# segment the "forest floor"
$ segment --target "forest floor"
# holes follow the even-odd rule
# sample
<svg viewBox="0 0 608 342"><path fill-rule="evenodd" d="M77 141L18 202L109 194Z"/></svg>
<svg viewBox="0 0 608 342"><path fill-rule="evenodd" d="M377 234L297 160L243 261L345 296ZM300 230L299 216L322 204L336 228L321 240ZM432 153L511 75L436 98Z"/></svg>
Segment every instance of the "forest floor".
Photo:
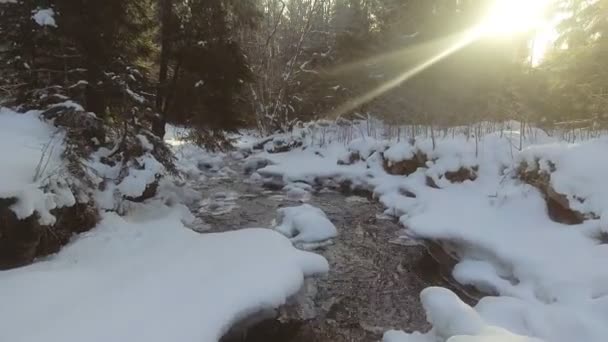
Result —
<svg viewBox="0 0 608 342"><path fill-rule="evenodd" d="M263 324L253 328L232 341L379 341L386 330L425 331L429 328L418 294L425 288L432 285L449 286L440 275L440 268L429 256L423 246L409 242L403 243L399 238L402 227L395 221L381 215L383 210L381 204L363 197L349 196L333 191L314 192L308 203L323 210L338 229L338 234L332 244L315 250L329 261L331 271L326 276L309 280L305 287L304 302L311 302L306 310L300 302L298 310L309 311L294 317L280 317L284 324ZM242 163L227 157L223 169L207 172L207 181L190 186L206 197L193 210L207 225L202 230L209 232L219 232L247 227L271 227L278 208L301 205L299 201L292 201L280 190L268 190L258 183L249 182L243 171Z"/></svg>

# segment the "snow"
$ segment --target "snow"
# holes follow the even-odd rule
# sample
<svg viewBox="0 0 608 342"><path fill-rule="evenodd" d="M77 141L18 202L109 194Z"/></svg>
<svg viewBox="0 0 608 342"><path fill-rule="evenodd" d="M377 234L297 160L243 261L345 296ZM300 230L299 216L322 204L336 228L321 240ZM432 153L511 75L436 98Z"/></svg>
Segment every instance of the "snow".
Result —
<svg viewBox="0 0 608 342"><path fill-rule="evenodd" d="M349 152L357 152L364 160L368 158L373 153L377 151L382 151L388 143L386 142L378 141L371 137L356 139L349 143L348 148Z"/></svg>
<svg viewBox="0 0 608 342"><path fill-rule="evenodd" d="M61 157L64 148L63 144L64 134L51 125L41 120L38 111L32 111L22 114L6 108L0 108L0 154L6 158L7 165L0 168L0 198L17 198L17 203L10 207L20 219L27 218L36 212L39 216L40 223L45 225L54 223L55 219L49 211L59 206L71 205L73 201L73 196L64 183L55 182L60 176L59 172L62 166ZM56 193L43 191L44 186L52 186Z"/></svg>
<svg viewBox="0 0 608 342"><path fill-rule="evenodd" d="M278 209L278 220L279 224L274 228L279 232L290 238L294 244L323 242L337 236L338 233L336 228L321 209L307 204L296 207L288 207Z"/></svg>
<svg viewBox="0 0 608 342"><path fill-rule="evenodd" d="M299 290L303 283L304 277L326 272L329 266L323 257L294 249L288 239L268 229L247 229L229 233L201 235L185 228L180 222L180 213L174 209L147 206L123 218L111 213L105 214L101 223L92 231L81 235L56 255L27 267L0 272L0 319L3 323L0 332L0 341L35 342L40 341L59 342L134 341L163 342L171 340L187 342L216 341L235 321L259 310L278 307Z"/></svg>
<svg viewBox="0 0 608 342"><path fill-rule="evenodd" d="M93 194L96 203L101 209L110 210L117 210L123 202L124 197L138 198L142 195L148 186L156 182L165 172L164 166L153 157L150 150L151 144L147 143L138 137L143 146L145 151L143 155L134 159L127 164L128 169L128 173L124 175L123 165L119 164L111 165L102 162L101 160L114 152L106 148L101 148L92 155L90 159L84 162L91 170L95 170L94 175L99 183L104 182L104 187Z"/></svg>
<svg viewBox="0 0 608 342"><path fill-rule="evenodd" d="M543 342L539 339L516 335L504 329L490 325L472 308L463 302L452 292L444 288L430 287L421 292L421 300L427 315L427 319L433 326L432 330L425 334L417 332L410 334L398 331L389 331L384 334L383 342L499 342Z"/></svg>
<svg viewBox="0 0 608 342"><path fill-rule="evenodd" d="M32 19L40 26L48 26L57 27L54 17L55 14L52 8L49 8L45 9L39 9L33 12Z"/></svg>
<svg viewBox="0 0 608 342"><path fill-rule="evenodd" d="M397 162L413 158L415 151L412 145L405 142L401 142L393 145L384 152L384 157L388 160L392 162Z"/></svg>
<svg viewBox="0 0 608 342"><path fill-rule="evenodd" d="M71 100L66 100L66 101L58 103L56 103L50 106L50 108L61 107L71 108L75 110L82 111L84 111L84 108L79 104Z"/></svg>
<svg viewBox="0 0 608 342"><path fill-rule="evenodd" d="M494 296L484 297L475 309L485 324L499 328L485 328L474 334L464 331L449 341L531 341L536 338L549 342L569 342L575 340L590 342L604 342L608 332L608 270L598 266L608 263L608 246L599 240L600 234L608 229L608 189L605 177L608 173L608 158L603 158L608 142L605 138L573 144L558 143L540 131L522 139L524 150L518 151L520 132L492 133L475 138L459 135L429 139L416 137L414 144L389 142L383 157L394 162L409 158L418 150L428 157L426 165L407 177L388 175L383 169L380 154L372 154L365 163L350 165L337 165L339 159L355 147L341 143L331 143L316 148L313 143L307 149L266 156L275 163L257 171L264 177L281 178L285 184L298 181L316 185L323 179L347 180L364 187L373 189L374 195L386 208L385 214L398 217L404 227L407 238L428 239L447 242L454 246L461 261L456 265L453 275L461 283L474 286ZM551 186L567 197L572 208L599 219L590 219L579 225L570 226L555 222L549 218L545 201L538 190L518 180L514 171L524 159L531 165L538 159L541 169L551 173ZM476 180L452 184L444 174L461 168L478 169ZM421 336L408 335L408 341L431 341ZM427 185L427 178L433 179L440 189L431 188ZM361 151L372 148L358 140L353 145L362 144ZM394 331L388 338L404 335ZM416 195L407 197L403 190Z"/></svg>
<svg viewBox="0 0 608 342"><path fill-rule="evenodd" d="M573 144L558 143L531 147L523 151L520 160L525 160L531 167L537 160L541 170L551 174L551 184L557 192L566 195L572 208L583 213L592 213L603 216L604 211L608 216L608 183L605 176L608 175L608 158L602 158L608 146L608 138L602 138L583 143ZM555 164L555 171L550 170L549 163ZM581 197L584 201L576 199Z"/></svg>

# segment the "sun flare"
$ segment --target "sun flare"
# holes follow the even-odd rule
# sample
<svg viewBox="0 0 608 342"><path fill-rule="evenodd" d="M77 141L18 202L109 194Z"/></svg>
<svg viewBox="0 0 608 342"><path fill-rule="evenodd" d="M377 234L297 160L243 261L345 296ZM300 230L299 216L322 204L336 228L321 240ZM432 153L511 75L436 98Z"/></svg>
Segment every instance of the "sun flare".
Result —
<svg viewBox="0 0 608 342"><path fill-rule="evenodd" d="M497 0L495 2L478 28L480 34L494 36L506 36L533 30L543 26L545 22L544 14L551 0Z"/></svg>

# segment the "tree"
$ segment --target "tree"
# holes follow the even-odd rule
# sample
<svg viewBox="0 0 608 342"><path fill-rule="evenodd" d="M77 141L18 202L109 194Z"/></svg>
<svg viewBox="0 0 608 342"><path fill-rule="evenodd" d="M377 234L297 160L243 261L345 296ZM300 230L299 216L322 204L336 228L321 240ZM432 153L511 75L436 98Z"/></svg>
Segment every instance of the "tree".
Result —
<svg viewBox="0 0 608 342"><path fill-rule="evenodd" d="M551 91L549 101L552 113L551 120L557 122L567 120L590 120L592 124L605 126L608 121L606 110L608 103L608 66L605 62L608 57L608 1L600 0L591 2L580 0L561 0L558 4L556 11L560 13L567 13L571 14L561 22L558 28L560 36L556 44L556 48L550 53L547 61L543 67L549 81Z"/></svg>
<svg viewBox="0 0 608 342"><path fill-rule="evenodd" d="M170 0L161 0L160 4L161 28L161 45L160 68L157 95L157 109L160 113L161 119L154 130L161 137L164 133L164 122L171 122L195 126L205 130L232 129L243 125L244 102L241 98L245 83L251 79L251 75L246 58L234 37L235 31L242 26L253 27L258 16L253 1L202 0L174 3Z"/></svg>

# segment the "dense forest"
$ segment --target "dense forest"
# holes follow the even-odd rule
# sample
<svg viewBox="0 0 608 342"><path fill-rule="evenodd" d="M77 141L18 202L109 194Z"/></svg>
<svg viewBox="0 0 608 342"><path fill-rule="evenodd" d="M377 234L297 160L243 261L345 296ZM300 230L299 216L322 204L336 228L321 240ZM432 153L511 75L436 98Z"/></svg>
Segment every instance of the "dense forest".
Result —
<svg viewBox="0 0 608 342"><path fill-rule="evenodd" d="M158 135L163 135L165 122L198 127L203 141L219 130L254 126L268 133L288 130L299 120L369 115L400 124L432 124L442 127L466 124L483 120L497 121L515 119L547 127L574 121L589 126L606 124L603 109L608 101L606 67L608 18L606 1L560 0L545 9L544 16L555 24L557 31L541 61L534 60L535 38L539 28L532 28L507 37L480 36L407 79L402 77L448 49L484 18L490 0L215 0L209 1L139 0L109 1L20 0L4 1L0 10L1 62L0 75L2 104L30 108L53 105L70 99L109 122L130 122L133 117L146 119Z"/></svg>

